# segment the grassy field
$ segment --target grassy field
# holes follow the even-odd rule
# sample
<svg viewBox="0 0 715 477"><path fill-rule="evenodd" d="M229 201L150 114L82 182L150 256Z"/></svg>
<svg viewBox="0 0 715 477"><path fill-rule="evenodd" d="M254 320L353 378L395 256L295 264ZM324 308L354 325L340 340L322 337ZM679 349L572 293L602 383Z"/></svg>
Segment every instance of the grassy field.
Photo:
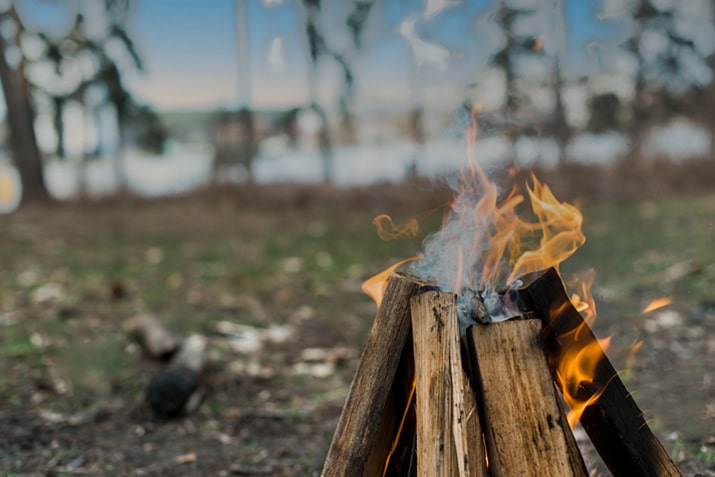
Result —
<svg viewBox="0 0 715 477"><path fill-rule="evenodd" d="M360 292L361 281L395 261L419 252L422 238L441 223L440 212L425 216L424 211L445 206L443 194L424 194L415 202L415 191L403 190L387 200L357 193L348 198L335 191L316 197L305 191L278 201L247 200L245 196L213 195L150 202L132 201L70 206L33 207L0 219L0 436L0 473L30 474L78 468L102 475L226 475L229 471L251 475L310 475L319 469L376 306ZM715 471L715 258L715 195L583 205L587 243L563 268L564 276L592 267L598 271L594 288L600 316L594 328L598 335L614 334L610 355L618 369L631 365L624 378L668 448L687 470ZM179 421L157 422L144 409L142 393L158 365L145 360L126 332L127 319L144 312L154 314L178 334L202 333L210 338L205 400L197 412ZM371 221L378 212L391 212L399 222L417 214L423 221L418 237L405 241L381 241ZM282 327L287 336L262 341L258 349L240 349L215 331L225 321L267 330ZM341 359L325 358L328 367L316 368L303 351L315 347ZM674 304L645 316L639 311L652 299L668 295ZM630 345L639 338L644 344L631 364L628 359ZM93 419L75 423L91 409ZM73 437L78 426L84 430L84 438ZM194 452L188 463L177 457Z"/></svg>

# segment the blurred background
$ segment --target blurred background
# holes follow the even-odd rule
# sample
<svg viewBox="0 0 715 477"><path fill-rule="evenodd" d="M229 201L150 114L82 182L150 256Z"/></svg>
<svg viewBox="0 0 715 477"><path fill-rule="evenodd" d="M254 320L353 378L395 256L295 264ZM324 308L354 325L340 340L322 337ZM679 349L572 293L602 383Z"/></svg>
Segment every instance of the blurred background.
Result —
<svg viewBox="0 0 715 477"><path fill-rule="evenodd" d="M125 190L148 197L179 193L217 183L331 183L337 185L359 185L455 171L464 160L463 131L475 106L481 130L476 157L486 165L515 164L553 168L566 164L610 164L627 158L630 162L679 161L710 158L713 123L713 53L715 49L712 3L706 0L555 1L483 1L415 0L334 2L274 0L238 1L220 0L201 6L192 1L108 2L27 0L3 3L2 37L5 60L1 72L6 101L2 111L5 142L0 161L5 185L22 178L26 197L48 195L57 199L106 196ZM4 184L3 196L15 196Z"/></svg>
<svg viewBox="0 0 715 477"><path fill-rule="evenodd" d="M423 249L422 240L439 227L453 195L448 185L468 159L467 130L476 118L475 158L505 191L535 171L560 199L575 203L584 214L585 245L561 267L564 278L596 266L597 336L613 336L608 354L658 437L685 473L715 476L715 155L715 2L701 0L0 0L0 258L0 475L255 475L318 476L376 307L359 289L366 278ZM149 392L185 343L200 343L200 368L179 384L198 398L192 403ZM580 430L575 431L592 475L609 475ZM142 338L147 323L168 330L157 356ZM376 233L374 217L389 212L395 220L379 219L387 228Z"/></svg>

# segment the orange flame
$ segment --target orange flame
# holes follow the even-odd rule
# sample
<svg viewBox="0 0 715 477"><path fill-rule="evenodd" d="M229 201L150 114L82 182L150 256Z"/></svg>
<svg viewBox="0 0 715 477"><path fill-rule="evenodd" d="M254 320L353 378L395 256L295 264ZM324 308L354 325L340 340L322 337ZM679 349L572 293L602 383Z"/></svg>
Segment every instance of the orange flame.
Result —
<svg viewBox="0 0 715 477"><path fill-rule="evenodd" d="M417 235L419 228L419 223L416 218L412 218L407 222L403 224L395 224L390 216L386 214L380 214L374 218L372 223L376 226L379 237L383 240L393 240L401 238L411 238Z"/></svg>
<svg viewBox="0 0 715 477"><path fill-rule="evenodd" d="M583 216L578 208L570 204L558 201L548 186L542 184L532 173L531 184L525 184L534 220L530 221L518 216L516 208L524 202L524 196L513 190L499 204L496 184L488 181L470 153L469 168L463 176L463 183L480 185L482 189L481 197L472 210L467 212L455 210L468 220L476 220L489 225L491 229L487 247L475 242L473 248L484 248L483 254L479 257L481 280L480 286L495 289L499 286L499 279L504 276L504 266L507 261L509 270L506 284L510 284L524 274L551 267L558 269L559 265L585 243L585 236L582 231ZM606 386L593 382L597 364L604 356L604 350L610 342L610 338L595 341L585 339L590 335L578 333L583 329L578 328L566 336L558 337L564 347L564 351L555 364L556 374L566 401L571 409L568 416L569 424L574 428L585 408L599 398ZM572 303L584 317L584 327L592 324L596 316L596 305L590 290L596 273L591 270L569 283ZM458 282L464 283L464 266L459 266L458 271ZM460 259L466 252L461 248L457 251ZM470 132L476 135L476 130L472 128ZM537 47L541 46L540 38Z"/></svg>
<svg viewBox="0 0 715 477"><path fill-rule="evenodd" d="M567 284L567 287L576 291L571 294L570 300L573 305L581 314L586 322L590 325L594 323L597 313L595 300L592 294L591 290L596 274L595 269L592 268L579 274L575 274Z"/></svg>
<svg viewBox="0 0 715 477"><path fill-rule="evenodd" d="M373 299L379 308L382 301L389 277L397 268L405 263L420 259L423 255L417 255L417 256L406 258L392 265L383 271L373 276L364 282L362 286L363 292Z"/></svg>
<svg viewBox="0 0 715 477"><path fill-rule="evenodd" d="M524 274L550 267L556 267L575 252L586 240L581 228L583 218L581 212L573 205L559 202L548 187L542 184L532 175L534 185L533 189L526 186L531 200L532 209L538 220L538 224L527 224L526 228L542 232L538 249L525 252L519 256L514 265L508 282Z"/></svg>
<svg viewBox="0 0 715 477"><path fill-rule="evenodd" d="M668 297L662 297L651 301L641 312L643 314L649 313L656 310L667 306L672 303L672 299Z"/></svg>
<svg viewBox="0 0 715 477"><path fill-rule="evenodd" d="M644 342L643 340L635 340L629 349L629 352L627 358L624 372L626 375L630 375L632 367L636 357L636 355L641 348Z"/></svg>
<svg viewBox="0 0 715 477"><path fill-rule="evenodd" d="M544 38L542 37L544 36L539 36L534 40L533 51L539 53L542 51Z"/></svg>
<svg viewBox="0 0 715 477"><path fill-rule="evenodd" d="M556 373L565 400L570 408L567 419L572 429L576 426L585 408L597 401L600 396L605 389L607 383L595 384L593 381L598 364L605 354L604 350L608 348L611 338L609 337L595 341L585 342L579 339L579 333L583 326L587 326L584 321L582 326L558 338L563 343L567 343L564 347L563 355L559 356L556 365ZM594 389L594 385L599 387Z"/></svg>
<svg viewBox="0 0 715 477"><path fill-rule="evenodd" d="M541 182L532 174L526 185L526 194L521 194L515 189L501 197L497 185L489 179L474 157L475 144L478 132L476 118L477 108L472 108L472 120L467 133L468 163L460 178L460 190L451 205L440 232L425 243L425 257L415 268L416 272L446 288L451 288L458 293L464 288L478 288L490 292L509 286L522 275L551 267L556 268L586 242L582 230L583 215L574 205L558 201L550 188ZM589 338L591 333L580 333L581 327L559 338L564 352L553 364L566 401L571 409L568 419L572 427L577 423L584 409L598 399L605 388L604 383L593 383L596 368L611 338L595 341ZM574 286L570 286L572 303L584 316L584 327L592 324L596 314L595 303L590 291L594 273L589 273ZM370 279L362 288L380 305L387 278L403 261ZM522 218L517 210L528 198L531 208L530 218ZM390 222L383 222L392 226L392 235L403 230Z"/></svg>

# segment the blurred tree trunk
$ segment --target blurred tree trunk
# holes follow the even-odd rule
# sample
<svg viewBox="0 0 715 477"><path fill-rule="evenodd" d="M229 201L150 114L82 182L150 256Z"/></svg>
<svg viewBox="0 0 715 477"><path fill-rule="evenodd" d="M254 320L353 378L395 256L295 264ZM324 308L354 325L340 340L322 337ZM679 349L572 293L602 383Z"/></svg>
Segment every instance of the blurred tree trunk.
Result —
<svg viewBox="0 0 715 477"><path fill-rule="evenodd" d="M53 114L53 123L57 136L56 156L61 159L66 159L65 147L64 143L65 139L64 123L63 116L65 100L64 96L53 96L52 98L54 107Z"/></svg>
<svg viewBox="0 0 715 477"><path fill-rule="evenodd" d="M517 123L516 119L519 114L519 110L523 101L523 95L519 89L518 83L519 77L515 67L516 59L521 56L534 54L534 47L538 39L531 34L524 35L517 32L516 27L521 18L529 18L535 10L513 6L505 0L501 0L497 5L494 16L494 21L501 29L504 35L504 42L500 50L493 54L489 63L502 69L504 73L505 97L503 108L503 131L508 141L509 153L513 163L516 163L515 144L523 129Z"/></svg>
<svg viewBox="0 0 715 477"><path fill-rule="evenodd" d="M333 179L333 163L332 146L328 126L327 116L324 110L318 103L318 64L321 56L325 54L326 48L325 42L320 32L318 25L318 17L320 12L321 4L320 0L303 0L303 4L306 10L306 34L308 41L308 45L311 62L309 83L310 107L320 118L320 128L318 132L318 138L319 148L323 165L323 183L331 183Z"/></svg>
<svg viewBox="0 0 715 477"><path fill-rule="evenodd" d="M708 63L714 76L705 90L706 99L704 103L704 106L706 126L710 134L710 158L715 161L715 53L712 53L708 59ZM711 5L711 11L712 19L715 23L715 0L712 0Z"/></svg>
<svg viewBox="0 0 715 477"><path fill-rule="evenodd" d="M571 131L566 116L565 106L563 100L563 95L564 85L562 60L565 56L564 50L567 44L567 39L565 15L565 7L562 1L558 0L554 4L554 8L556 13L558 22L557 28L561 33L556 52L554 53L553 72L553 86L554 90L555 104L552 121L553 134L557 143L559 149L558 158L559 164L564 164L568 159L566 152L566 148L571 135Z"/></svg>
<svg viewBox="0 0 715 477"><path fill-rule="evenodd" d="M513 25L518 13L502 2L499 6L497 17L498 21L504 32L506 42L502 50L497 53L494 58L494 62L503 68L504 74L506 95L504 109L505 116L504 121L505 132L512 147L516 136L516 132L512 124L512 120L516 116L518 106L516 86L516 76L512 62L512 57L518 45L513 32Z"/></svg>
<svg viewBox="0 0 715 477"><path fill-rule="evenodd" d="M642 137L649 116L647 108L645 69L645 62L640 51L640 44L645 22L652 13L651 5L648 0L639 0L634 15L635 20L634 25L635 31L632 38L627 43L627 48L632 51L637 61L637 67L634 82L634 86L633 97L631 107L631 115L628 128L627 128L630 139L630 148L627 159L634 164L639 164L643 162L642 151Z"/></svg>
<svg viewBox="0 0 715 477"><path fill-rule="evenodd" d="M34 116L30 102L29 89L24 73L22 61L15 69L7 62L8 42L4 36L0 34L0 79L7 106L7 120L9 136L9 146L14 160L22 181L24 201L44 201L49 199L44 179L42 161L34 129ZM20 25L15 12L13 8L9 13L10 17ZM7 18L7 13L1 16Z"/></svg>
<svg viewBox="0 0 715 477"><path fill-rule="evenodd" d="M555 73L554 91L555 95L555 106L553 120L553 132L559 149L558 158L559 164L563 164L567 162L568 158L566 150L571 133L568 123L566 120L566 114L562 96L563 88L563 78L560 70L557 66Z"/></svg>

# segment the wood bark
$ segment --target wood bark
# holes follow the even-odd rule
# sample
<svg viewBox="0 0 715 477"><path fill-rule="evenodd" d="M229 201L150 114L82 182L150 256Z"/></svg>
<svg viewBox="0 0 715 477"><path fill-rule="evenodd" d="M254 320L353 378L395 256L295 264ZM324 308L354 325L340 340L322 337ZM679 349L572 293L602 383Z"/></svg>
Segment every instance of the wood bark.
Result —
<svg viewBox="0 0 715 477"><path fill-rule="evenodd" d="M457 314L456 296L450 292L428 291L415 296L411 300L413 343L415 359L417 454L418 476L450 476L481 477L487 475L486 463L480 421L474 394L463 368Z"/></svg>
<svg viewBox="0 0 715 477"><path fill-rule="evenodd" d="M325 477L371 476L382 475L382 469L367 468L368 457L371 463L380 462L385 465L391 446L382 445L391 438L378 438L378 430L389 433L394 431L395 426L381 423L385 419L396 421L395 416L385 412L388 400L410 331L410 317L409 306L410 298L424 284L414 278L396 273L389 278L382 302L363 350L329 449L321 475Z"/></svg>
<svg viewBox="0 0 715 477"><path fill-rule="evenodd" d="M588 474L570 429L558 395L553 383L542 345L541 334L542 326L540 320L533 319L519 319L485 325L474 325L468 329L467 336L480 394L483 401L483 417L490 473L492 477L513 476L565 476L586 477Z"/></svg>
<svg viewBox="0 0 715 477"><path fill-rule="evenodd" d="M6 54L10 46L4 37L0 34L0 79L7 106L7 119L10 149L21 179L23 190L23 201L30 200L47 200L49 196L45 185L42 161L34 129L34 116L29 95L29 88L24 74L22 61L15 69L7 61ZM21 30L21 26L15 10L12 6L10 10L0 15L0 20L14 22Z"/></svg>
<svg viewBox="0 0 715 477"><path fill-rule="evenodd" d="M164 325L151 315L139 315L131 320L129 327L131 332L137 339L144 353L150 358L160 360L168 360L178 348L180 344L180 340L163 326Z"/></svg>
<svg viewBox="0 0 715 477"><path fill-rule="evenodd" d="M597 401L585 408L580 421L603 460L615 477L650 477L683 476L662 445L649 428L643 414L603 351L602 356L596 368L592 384L588 386L591 390L603 389L603 393ZM534 311L544 324L544 340L552 370L567 348L572 345L571 337L576 337L576 346L581 347L594 344L597 339L578 311L572 306L558 272L554 268L529 274L519 278L523 284L519 291L519 296L526 308Z"/></svg>

